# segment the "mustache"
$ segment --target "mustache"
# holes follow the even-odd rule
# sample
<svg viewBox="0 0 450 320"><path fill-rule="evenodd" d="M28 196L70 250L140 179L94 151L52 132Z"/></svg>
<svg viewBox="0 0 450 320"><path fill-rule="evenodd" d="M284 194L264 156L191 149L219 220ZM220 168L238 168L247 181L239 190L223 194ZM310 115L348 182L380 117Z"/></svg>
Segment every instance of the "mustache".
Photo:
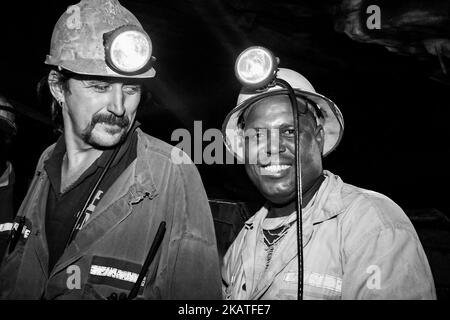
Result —
<svg viewBox="0 0 450 320"><path fill-rule="evenodd" d="M97 114L92 117L91 125L93 126L98 123L104 123L110 125L116 125L122 128L125 128L129 126L130 122L128 116L118 117L113 114Z"/></svg>

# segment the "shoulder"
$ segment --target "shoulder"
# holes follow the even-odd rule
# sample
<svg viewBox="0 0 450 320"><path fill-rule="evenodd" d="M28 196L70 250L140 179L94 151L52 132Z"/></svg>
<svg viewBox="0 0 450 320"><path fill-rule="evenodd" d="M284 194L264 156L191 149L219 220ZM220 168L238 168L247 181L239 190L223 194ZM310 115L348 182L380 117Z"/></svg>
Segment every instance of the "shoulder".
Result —
<svg viewBox="0 0 450 320"><path fill-rule="evenodd" d="M138 129L138 157L144 158L144 160L149 161L156 165L157 170L162 169L157 165L170 168L177 171L179 170L183 171L188 170L192 170L196 172L196 168L189 156L177 147L173 146L168 143L145 133Z"/></svg>
<svg viewBox="0 0 450 320"><path fill-rule="evenodd" d="M400 206L387 196L381 193L361 188L345 183L344 182L341 193L346 215L347 217L355 219L366 219L370 218L375 225L385 226L400 225L410 225L410 221Z"/></svg>
<svg viewBox="0 0 450 320"><path fill-rule="evenodd" d="M173 146L168 143L163 141L148 134L137 128L138 138L138 149L139 147L148 155L152 155L156 157L160 157L177 165L179 158L174 156L179 154L183 161L187 163L192 163L191 159L183 152L179 149L177 147Z"/></svg>
<svg viewBox="0 0 450 320"><path fill-rule="evenodd" d="M348 248L351 251L362 243L372 238L376 238L383 234L389 233L394 234L397 232L407 233L413 238L418 239L417 234L411 222L405 212L395 202L385 195L374 191L356 187L352 185L344 183L341 191L344 208L340 218L344 240L347 240Z"/></svg>
<svg viewBox="0 0 450 320"><path fill-rule="evenodd" d="M193 165L192 161L188 155L180 149L170 144L152 136L145 133L138 128L138 156L140 151L142 155L148 156L154 158L161 160L175 166L178 165Z"/></svg>
<svg viewBox="0 0 450 320"><path fill-rule="evenodd" d="M178 148L167 143L159 139L145 133L138 129L138 148L137 153L138 157L137 170L139 172L149 171L156 183L169 183L175 186L188 186L194 189L196 186L204 188L198 170L188 155Z"/></svg>

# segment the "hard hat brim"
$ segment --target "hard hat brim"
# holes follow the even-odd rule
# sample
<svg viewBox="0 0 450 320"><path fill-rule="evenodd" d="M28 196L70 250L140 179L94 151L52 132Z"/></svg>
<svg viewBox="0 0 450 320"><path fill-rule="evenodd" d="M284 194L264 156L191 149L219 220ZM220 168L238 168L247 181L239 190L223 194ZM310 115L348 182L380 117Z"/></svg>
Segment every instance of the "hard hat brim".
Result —
<svg viewBox="0 0 450 320"><path fill-rule="evenodd" d="M0 131L1 131L8 134L15 135L17 132L16 118L15 114L16 112L15 108L13 108L9 101L3 101L1 102L5 102L0 105Z"/></svg>
<svg viewBox="0 0 450 320"><path fill-rule="evenodd" d="M336 104L326 97L316 93L294 89L297 96L301 97L305 97L315 102L321 111L324 118L322 126L323 126L325 139L324 143L323 156L325 157L336 148L342 138L344 129L344 122L342 114ZM280 89L266 92L245 100L231 111L226 117L222 127L222 132L225 144L227 148L239 161L244 162L243 144L238 136L239 134L238 122L239 118L244 111L258 101L270 96L281 95L288 95L287 89Z"/></svg>
<svg viewBox="0 0 450 320"><path fill-rule="evenodd" d="M77 62L71 63L67 61L62 62L52 61L51 57L48 55L45 64L54 66L65 69L71 72L82 75L97 76L115 77L122 78L136 78L140 79L151 78L155 77L156 73L155 69L152 67L144 72L139 74L127 75L118 73L108 67L106 63L102 61L92 62L92 60L85 60L85 63L79 61Z"/></svg>

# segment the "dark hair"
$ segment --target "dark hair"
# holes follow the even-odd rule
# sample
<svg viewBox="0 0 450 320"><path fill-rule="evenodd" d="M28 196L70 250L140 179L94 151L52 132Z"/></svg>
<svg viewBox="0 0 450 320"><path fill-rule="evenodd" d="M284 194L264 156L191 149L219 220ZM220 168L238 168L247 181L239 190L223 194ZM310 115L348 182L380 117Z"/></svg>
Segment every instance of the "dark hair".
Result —
<svg viewBox="0 0 450 320"><path fill-rule="evenodd" d="M50 105L50 114L54 127L55 131L62 132L64 127L61 108L57 100L53 96L50 91L48 83L48 73L37 83L37 97L40 104L45 106ZM68 84L68 80L72 77L68 73L63 70L58 70L53 68L49 69L49 73L52 70L56 71L58 75L57 81L63 90L70 92Z"/></svg>

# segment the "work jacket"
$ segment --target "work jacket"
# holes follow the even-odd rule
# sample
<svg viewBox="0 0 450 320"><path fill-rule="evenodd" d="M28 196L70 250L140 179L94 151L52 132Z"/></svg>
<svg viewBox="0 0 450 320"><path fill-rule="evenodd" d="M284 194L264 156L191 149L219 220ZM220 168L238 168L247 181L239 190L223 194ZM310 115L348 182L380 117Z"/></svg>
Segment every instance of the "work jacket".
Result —
<svg viewBox="0 0 450 320"><path fill-rule="evenodd" d="M313 198L303 210L303 292L303 299L436 299L433 279L427 259L414 227L402 209L386 196L346 184L337 176L324 170L326 178ZM264 207L248 220L225 256L222 272L224 297L228 299L297 299L298 286L297 231L295 222L290 228L287 234L277 243L268 266L259 278L254 266L267 253L256 248L264 248L261 225L269 211Z"/></svg>
<svg viewBox="0 0 450 320"><path fill-rule="evenodd" d="M12 165L8 160L6 169L4 172L0 172L0 264L6 248L8 237L9 232L2 231L10 226L14 216L14 192L13 194L14 189L15 177L14 170Z"/></svg>
<svg viewBox="0 0 450 320"><path fill-rule="evenodd" d="M214 228L206 194L197 169L187 156L183 155L183 163L171 161L174 151L179 160L181 151L138 130L137 157L124 171L104 195L91 216L57 262L52 271L48 272L48 253L45 231L45 206L50 183L43 165L50 156L54 146L49 147L40 158L33 181L18 213L17 221L24 216L26 221L19 241L13 252L5 256L0 272L0 299L106 299L114 293L118 296L128 294L137 279L161 221L166 221L166 231L160 247L141 284L137 299L221 299L220 273Z"/></svg>

